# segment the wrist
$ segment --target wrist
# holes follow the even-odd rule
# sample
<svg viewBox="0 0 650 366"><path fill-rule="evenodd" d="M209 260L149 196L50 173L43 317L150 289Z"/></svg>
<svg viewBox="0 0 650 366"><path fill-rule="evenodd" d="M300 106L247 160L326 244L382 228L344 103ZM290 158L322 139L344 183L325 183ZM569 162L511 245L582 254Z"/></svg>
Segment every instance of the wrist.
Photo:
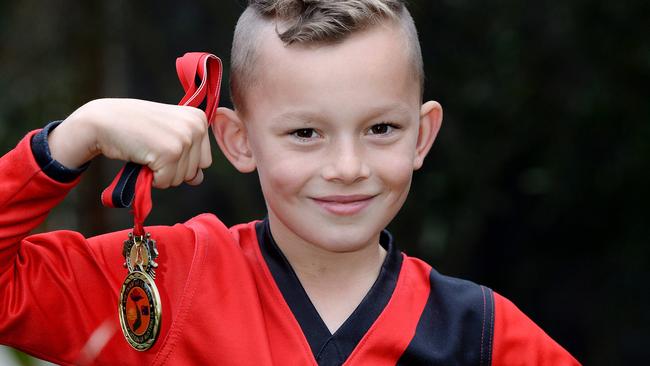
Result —
<svg viewBox="0 0 650 366"><path fill-rule="evenodd" d="M40 131L32 136L31 141L31 148L35 159L40 168L46 175L55 180L62 183L66 183L74 181L80 174L87 169L89 162L76 169L71 169L63 165L58 161L52 158L48 142L48 137L63 121L53 121L47 125Z"/></svg>
<svg viewBox="0 0 650 366"><path fill-rule="evenodd" d="M100 153L97 147L96 130L93 119L85 106L78 109L61 123L56 129L52 131L48 137L48 142L51 155L53 159L59 162L65 167L73 169L80 167L91 160Z"/></svg>

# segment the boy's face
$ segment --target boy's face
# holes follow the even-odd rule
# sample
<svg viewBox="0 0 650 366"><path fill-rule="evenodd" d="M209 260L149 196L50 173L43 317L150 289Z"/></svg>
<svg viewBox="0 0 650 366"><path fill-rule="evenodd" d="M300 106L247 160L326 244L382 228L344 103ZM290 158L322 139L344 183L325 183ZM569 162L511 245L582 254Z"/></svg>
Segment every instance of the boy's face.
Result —
<svg viewBox="0 0 650 366"><path fill-rule="evenodd" d="M340 44L316 47L302 45L285 47L271 29L263 38L257 65L261 69L258 84L246 93L247 115L244 123L252 163L257 169L268 210L273 234L278 241L297 241L329 251L340 252L353 251L378 242L378 235L396 214L407 197L413 171L420 167L437 131L437 126L428 122L429 115L420 104L419 81L414 77L405 46L405 38L396 26L384 25L353 35ZM422 136L422 120L434 127ZM429 108L439 109L439 105L433 101Z"/></svg>

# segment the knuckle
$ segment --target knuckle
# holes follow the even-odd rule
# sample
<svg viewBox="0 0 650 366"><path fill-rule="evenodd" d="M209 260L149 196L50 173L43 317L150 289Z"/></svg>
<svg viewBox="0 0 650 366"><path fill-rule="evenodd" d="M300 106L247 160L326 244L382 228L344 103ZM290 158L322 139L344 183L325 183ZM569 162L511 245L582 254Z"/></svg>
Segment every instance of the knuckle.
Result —
<svg viewBox="0 0 650 366"><path fill-rule="evenodd" d="M195 109L198 117L198 121L202 124L206 124L207 122L207 117L204 111L200 109L196 108Z"/></svg>
<svg viewBox="0 0 650 366"><path fill-rule="evenodd" d="M177 158L181 156L184 149L183 144L180 140L175 141L177 142L171 142L161 146L162 151L162 155L166 156L168 158L165 160L177 160Z"/></svg>
<svg viewBox="0 0 650 366"><path fill-rule="evenodd" d="M199 136L202 136L206 134L208 130L208 126L207 122L203 121L200 121L197 126L197 129Z"/></svg>
<svg viewBox="0 0 650 366"><path fill-rule="evenodd" d="M203 119L199 118L194 118L189 121L189 126L191 129L194 136L201 136L207 132L207 123L203 117ZM204 116L203 112L200 111L200 113Z"/></svg>
<svg viewBox="0 0 650 366"><path fill-rule="evenodd" d="M192 141L197 143L200 141L202 132L200 126L196 126L192 125L194 126L190 126L186 133L186 137Z"/></svg>
<svg viewBox="0 0 650 366"><path fill-rule="evenodd" d="M185 106L186 110L187 110L191 120L195 120L201 122L205 122L207 119L204 112L200 109L195 107L189 106Z"/></svg>
<svg viewBox="0 0 650 366"><path fill-rule="evenodd" d="M179 139L182 150L183 149L188 147L191 146L193 140L191 131L186 131L180 135Z"/></svg>
<svg viewBox="0 0 650 366"><path fill-rule="evenodd" d="M179 124L176 128L175 134L177 139L179 143L183 149L191 146L195 138L195 133L196 135L195 129L190 123L183 125Z"/></svg>

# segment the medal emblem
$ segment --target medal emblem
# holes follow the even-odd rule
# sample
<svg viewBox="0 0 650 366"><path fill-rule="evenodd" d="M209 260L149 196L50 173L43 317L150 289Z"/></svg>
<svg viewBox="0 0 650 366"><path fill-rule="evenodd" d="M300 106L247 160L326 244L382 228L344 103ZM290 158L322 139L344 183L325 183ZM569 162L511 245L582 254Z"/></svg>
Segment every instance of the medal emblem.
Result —
<svg viewBox="0 0 650 366"><path fill-rule="evenodd" d="M155 241L151 237L150 233L147 233L144 237L140 236L134 236L133 233L129 233L129 239L124 241L123 251L123 255L125 258L124 266L131 272L138 270L145 271L151 278L155 279L155 270L159 265L154 261L158 256L158 252Z"/></svg>
<svg viewBox="0 0 650 366"><path fill-rule="evenodd" d="M128 240L124 241L123 252L125 259L124 265L129 271L120 291L119 308L119 317L122 330L127 341L133 348L139 351L144 351L152 347L159 335L161 320L161 311L160 296L154 281L157 264L154 260L157 258L158 254L155 242L148 233L143 236L135 236L130 232Z"/></svg>

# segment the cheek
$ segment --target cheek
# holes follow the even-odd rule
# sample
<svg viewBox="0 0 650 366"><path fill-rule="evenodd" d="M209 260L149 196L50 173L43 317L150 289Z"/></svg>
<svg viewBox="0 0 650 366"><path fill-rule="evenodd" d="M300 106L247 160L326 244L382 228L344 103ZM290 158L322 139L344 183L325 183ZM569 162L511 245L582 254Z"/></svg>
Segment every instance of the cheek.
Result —
<svg viewBox="0 0 650 366"><path fill-rule="evenodd" d="M387 151L385 153L379 154L373 154L373 165L375 173L379 176L385 185L395 190L408 189L413 173L413 157L409 149L401 149L397 150Z"/></svg>
<svg viewBox="0 0 650 366"><path fill-rule="evenodd" d="M262 154L261 158L258 165L258 171L263 190L267 191L271 190L277 194L283 194L294 193L300 191L314 174L314 168L313 163L297 154L279 154Z"/></svg>
<svg viewBox="0 0 650 366"><path fill-rule="evenodd" d="M256 162L256 166L262 190L267 199L283 193L292 191L298 174L296 163L289 153L288 155L274 140L274 136L269 133L264 134L254 134L250 136L251 149ZM272 194L268 193L275 192Z"/></svg>

